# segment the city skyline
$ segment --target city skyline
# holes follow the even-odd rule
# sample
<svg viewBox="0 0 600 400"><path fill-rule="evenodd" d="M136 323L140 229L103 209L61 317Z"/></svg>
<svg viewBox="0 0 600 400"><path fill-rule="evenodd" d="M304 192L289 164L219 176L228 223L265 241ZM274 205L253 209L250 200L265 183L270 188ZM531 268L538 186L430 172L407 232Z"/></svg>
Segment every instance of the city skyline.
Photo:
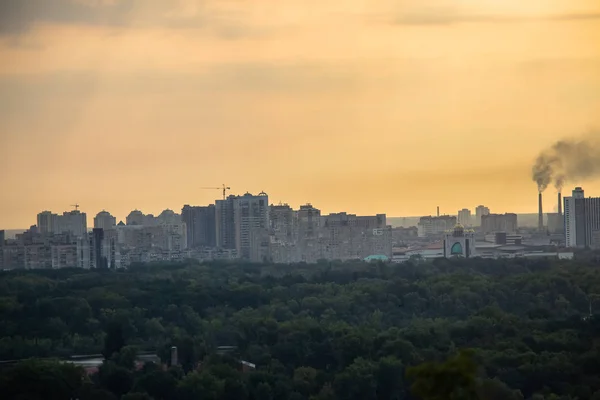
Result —
<svg viewBox="0 0 600 400"><path fill-rule="evenodd" d="M180 214L184 206L201 207L214 206L217 201L223 198L217 197L207 203L183 202L180 206L168 207L153 209L149 210L142 207L131 207L122 203L118 210L128 210L123 212L115 212L107 207L103 207L97 210L89 210L83 205L76 203L80 211L88 215L88 223L90 230L94 223L94 218L100 214L106 212L116 219L116 223L122 222L126 223L127 216L134 211L138 211L146 215L158 216L164 211L170 210ZM361 215L370 215L380 213L386 214L390 218L416 218L426 216L435 216L438 209L433 209L425 213L412 215L408 214L404 215L395 215L387 213L386 210L376 210L373 212L357 212L352 209L351 210L338 208L328 209L323 208L317 203L311 201L307 201L303 203L295 204L285 201L275 201L269 196L269 205L289 205L292 209L297 210L304 205L310 204L318 208L325 214L333 214L343 212L350 214ZM533 209L523 212L496 209L480 203L473 203L473 205L462 207L458 209L452 209L448 208L443 205L439 205L439 211L441 216L458 216L461 210L467 209L472 212L472 222L476 223L476 209L480 206L484 206L489 210L496 214L512 213L533 215L537 213L538 202L535 202L535 210ZM55 209L51 207L45 207L36 211L28 217L28 222L21 226L0 226L0 229L15 230L23 230L37 224L36 215L46 212L58 214L68 213L74 210L72 204L62 209ZM544 205L544 214L557 213L558 207L555 196L551 196L551 191L547 190L543 199ZM565 194L570 193L572 188L564 188L563 193ZM236 196L241 196L244 194L232 192L231 195ZM537 196L533 200L537 200Z"/></svg>
<svg viewBox="0 0 600 400"><path fill-rule="evenodd" d="M122 220L133 207L154 215L167 208L180 212L182 204L208 205L220 195L200 188L225 183L236 193L267 191L272 203L287 202L295 208L310 201L325 212L345 211L363 216L381 212L391 216L435 215L437 205L448 214L483 203L495 212L537 212L537 188L531 177L532 164L539 153L561 138L576 138L600 126L600 3L596 0L501 1L401 0L298 2L287 0L276 2L116 0L53 0L51 8L42 0L31 0L31 7L21 9L12 2L0 3L0 158L4 162L0 182L0 229L24 229L35 223L31 217L46 209L62 213L77 201L92 216L104 208ZM593 179L566 183L565 190L581 185L590 193L600 193L600 181ZM554 211L554 190L545 191L544 211Z"/></svg>

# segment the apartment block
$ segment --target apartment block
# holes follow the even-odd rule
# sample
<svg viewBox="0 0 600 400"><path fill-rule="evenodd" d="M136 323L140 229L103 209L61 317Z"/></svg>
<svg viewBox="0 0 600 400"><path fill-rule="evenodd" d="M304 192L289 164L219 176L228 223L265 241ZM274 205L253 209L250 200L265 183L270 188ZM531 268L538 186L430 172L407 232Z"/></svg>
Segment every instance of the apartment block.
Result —
<svg viewBox="0 0 600 400"><path fill-rule="evenodd" d="M320 243L321 211L309 204L302 205L297 212L297 243L298 261L310 263L314 263L318 260L324 258L321 249Z"/></svg>
<svg viewBox="0 0 600 400"><path fill-rule="evenodd" d="M255 196L249 193L238 197L233 201L234 211L235 241L237 253L241 258L255 262L261 262L270 257L269 252L269 245L270 241L269 232L269 213L268 196L264 191Z"/></svg>
<svg viewBox="0 0 600 400"><path fill-rule="evenodd" d="M40 233L35 230L30 230L16 236L14 240L7 241L4 246L0 248L3 268L8 269L36 269L55 268L76 267L89 268L89 264L86 261L85 240L72 234L44 234Z"/></svg>
<svg viewBox="0 0 600 400"><path fill-rule="evenodd" d="M51 234L56 233L57 227L57 223L58 215L53 213L49 211L43 211L37 215L37 226L40 233L45 234Z"/></svg>
<svg viewBox="0 0 600 400"><path fill-rule="evenodd" d="M428 237L432 236L441 235L450 230L454 228L457 223L457 217L453 216L444 215L442 216L425 216L420 218L418 225L418 237Z"/></svg>
<svg viewBox="0 0 600 400"><path fill-rule="evenodd" d="M482 217L485 215L489 215L490 214L490 210L489 208L482 205L480 205L476 207L476 213L475 211L476 217L476 224L477 226L481 226L482 221Z"/></svg>
<svg viewBox="0 0 600 400"><path fill-rule="evenodd" d="M94 218L94 228L104 229L102 230L114 229L116 226L116 218L108 212L103 210L97 214Z"/></svg>
<svg viewBox="0 0 600 400"><path fill-rule="evenodd" d="M190 249L208 247L216 247L217 238L216 231L216 210L214 205L204 206L194 206L184 205L181 214L181 221L186 224L187 240L187 247Z"/></svg>
<svg viewBox="0 0 600 400"><path fill-rule="evenodd" d="M372 255L383 255L391 259L392 253L392 228L386 224L386 214L379 214L372 216L360 216L344 213L335 213L321 217L319 238L320 258L345 260L352 259L363 259Z"/></svg>
<svg viewBox="0 0 600 400"><path fill-rule="evenodd" d="M563 198L564 206L564 216L565 242L568 247L577 247L581 248L586 247L599 248L597 240L600 229L600 198L596 197L585 198L583 189L578 187L573 190L572 196Z"/></svg>
<svg viewBox="0 0 600 400"><path fill-rule="evenodd" d="M482 215L481 222L481 231L484 233L505 232L510 233L514 233L517 231L518 227L517 215L513 213L507 213L505 214L494 214Z"/></svg>
<svg viewBox="0 0 600 400"><path fill-rule="evenodd" d="M464 226L471 226L472 224L472 219L471 212L470 210L465 208L459 211L458 212L458 223L462 224Z"/></svg>
<svg viewBox="0 0 600 400"><path fill-rule="evenodd" d="M215 204L215 222L216 244L217 247L225 249L236 249L236 229L234 211L234 203L237 197L238 196L231 195L223 200L217 200Z"/></svg>

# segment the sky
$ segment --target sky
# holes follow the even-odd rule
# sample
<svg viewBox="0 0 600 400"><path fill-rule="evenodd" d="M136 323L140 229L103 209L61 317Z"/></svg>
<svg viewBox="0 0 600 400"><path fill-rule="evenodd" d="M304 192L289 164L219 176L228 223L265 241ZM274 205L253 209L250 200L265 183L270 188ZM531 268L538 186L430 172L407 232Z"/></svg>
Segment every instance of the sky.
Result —
<svg viewBox="0 0 600 400"><path fill-rule="evenodd" d="M446 214L485 203L494 212L534 212L537 207L537 189L530 172L536 155L558 139L576 137L600 128L600 4L597 0L33 0L0 0L0 228L15 229L35 224L36 214L44 209L62 213L77 203L90 219L103 208L122 220L134 208L157 215L165 207L179 211L184 204L205 205L220 197L221 191L201 188L230 185L232 194L267 192L272 203L284 202L296 207L309 201L324 212L383 213L394 216L435 214L437 204ZM600 195L600 180L567 183L567 188L582 185L589 195ZM556 194L548 188L545 209L553 210Z"/></svg>

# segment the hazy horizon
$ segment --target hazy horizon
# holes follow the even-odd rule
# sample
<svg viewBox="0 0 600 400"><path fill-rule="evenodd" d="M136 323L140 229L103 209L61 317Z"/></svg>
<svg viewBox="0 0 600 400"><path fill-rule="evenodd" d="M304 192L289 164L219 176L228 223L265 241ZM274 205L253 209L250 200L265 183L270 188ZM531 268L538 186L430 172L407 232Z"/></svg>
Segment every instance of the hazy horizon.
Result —
<svg viewBox="0 0 600 400"><path fill-rule="evenodd" d="M531 169L538 154L559 139L579 137L600 127L600 3L596 0L551 0L527 2L512 0L391 0L271 1L241 2L233 0L32 0L27 3L11 0L0 2L0 156L4 164L0 180L0 229L24 228L35 223L36 214L46 209L60 214L77 202L88 215L88 225L102 208L122 219L134 208L155 214L168 207L178 212L184 204L207 205L221 194L200 187L227 184L234 194L265 191L272 203L286 202L294 207L309 202L326 213L343 211L356 214L433 215L438 205L448 214L483 203L494 212L536 212L537 188ZM600 196L600 180L589 177L565 184L564 195L581 185L588 195ZM546 189L543 207L551 213L557 198L553 188Z"/></svg>

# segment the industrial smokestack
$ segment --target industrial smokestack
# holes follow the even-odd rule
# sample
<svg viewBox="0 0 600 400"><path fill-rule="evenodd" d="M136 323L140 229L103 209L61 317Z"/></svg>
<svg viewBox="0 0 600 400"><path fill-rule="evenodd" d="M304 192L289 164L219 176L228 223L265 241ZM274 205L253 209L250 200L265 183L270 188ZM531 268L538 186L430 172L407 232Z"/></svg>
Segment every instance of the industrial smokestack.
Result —
<svg viewBox="0 0 600 400"><path fill-rule="evenodd" d="M171 349L171 366L175 366L178 365L178 350L176 346L172 346Z"/></svg>
<svg viewBox="0 0 600 400"><path fill-rule="evenodd" d="M562 216L562 195L559 191L558 193L558 215L561 216Z"/></svg>
<svg viewBox="0 0 600 400"><path fill-rule="evenodd" d="M543 232L544 225L543 222L543 201L542 192L540 192L539 195L539 209L538 214L539 212L538 219L538 228L539 232Z"/></svg>
<svg viewBox="0 0 600 400"><path fill-rule="evenodd" d="M440 209L438 205L437 207L437 217L441 216L440 215Z"/></svg>
<svg viewBox="0 0 600 400"><path fill-rule="evenodd" d="M560 191L558 194L558 215L561 216L562 216L562 196Z"/></svg>

